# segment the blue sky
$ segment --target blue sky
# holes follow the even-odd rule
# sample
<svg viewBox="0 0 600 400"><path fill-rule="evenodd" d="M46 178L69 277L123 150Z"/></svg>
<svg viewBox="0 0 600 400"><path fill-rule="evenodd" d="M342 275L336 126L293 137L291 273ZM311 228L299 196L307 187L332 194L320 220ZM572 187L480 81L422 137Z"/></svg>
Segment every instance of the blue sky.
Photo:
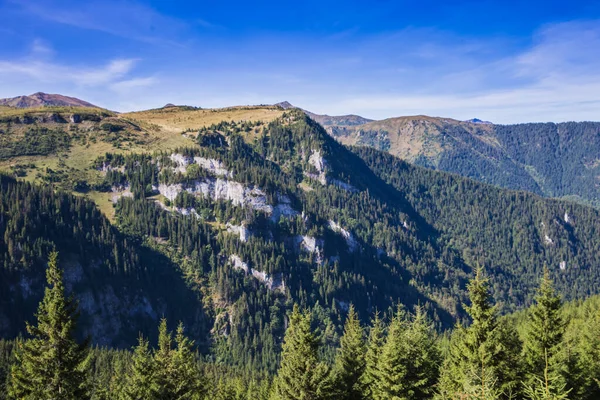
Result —
<svg viewBox="0 0 600 400"><path fill-rule="evenodd" d="M285 100L317 113L340 114L354 113L375 119L420 114L466 119L476 117L502 123L537 121L600 120L600 1L438 1L426 0L318 1L290 2L281 1L229 2L209 0L190 1L0 0L0 97L9 97L41 91L75 96L112 110L125 111L159 107L168 102L208 107L248 104L269 104Z"/></svg>

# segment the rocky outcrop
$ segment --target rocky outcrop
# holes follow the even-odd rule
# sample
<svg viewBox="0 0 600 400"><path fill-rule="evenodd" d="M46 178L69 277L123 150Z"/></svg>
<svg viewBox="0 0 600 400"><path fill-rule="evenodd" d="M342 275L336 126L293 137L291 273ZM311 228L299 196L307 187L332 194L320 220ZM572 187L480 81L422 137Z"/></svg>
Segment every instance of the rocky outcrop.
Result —
<svg viewBox="0 0 600 400"><path fill-rule="evenodd" d="M213 159L201 157L196 157L186 156L182 154L174 153L169 156L170 158L177 166L173 169L177 172L185 173L189 164L197 164L203 169L210 172L216 176L223 177L227 177L231 178L233 176L232 172L225 168L224 163L216 159Z"/></svg>
<svg viewBox="0 0 600 400"><path fill-rule="evenodd" d="M121 187L114 186L111 188L113 195L112 193L111 199L114 204L116 204L120 198L125 197L133 198L134 196L130 189L129 185L128 185Z"/></svg>
<svg viewBox="0 0 600 400"><path fill-rule="evenodd" d="M285 284L282 273L276 273L271 275L264 272L260 271L250 268L248 268L248 264L243 261L238 255L231 255L229 258L230 263L232 264L235 269L241 270L250 275L264 284L269 290L283 292L285 289Z"/></svg>
<svg viewBox="0 0 600 400"><path fill-rule="evenodd" d="M212 173L217 176L223 176L232 177L234 173L225 168L224 164L220 161L215 159L211 159L200 157L194 157L193 160L202 168Z"/></svg>
<svg viewBox="0 0 600 400"><path fill-rule="evenodd" d="M235 269L242 270L247 273L248 273L249 269L247 263L242 261L242 259L237 255L230 255L229 260L232 264Z"/></svg>
<svg viewBox="0 0 600 400"><path fill-rule="evenodd" d="M174 169L175 172L185 173L188 165L194 162L192 157L185 156L181 154L174 153L170 155L171 162L172 161L177 165Z"/></svg>
<svg viewBox="0 0 600 400"><path fill-rule="evenodd" d="M280 218L291 218L296 216L299 214L298 211L294 210L291 205L291 201L288 196L279 194L277 197L278 204L273 207L273 212L271 218L273 222L278 222Z"/></svg>
<svg viewBox="0 0 600 400"><path fill-rule="evenodd" d="M333 231L342 235L346 242L348 246L349 251L352 252L356 251L358 248L358 243L352 234L352 233L345 229L339 224L329 219L328 223L328 227Z"/></svg>
<svg viewBox="0 0 600 400"><path fill-rule="evenodd" d="M250 230L247 227L244 222L240 225L234 225L229 223L228 222L226 226L227 228L227 232L233 233L240 236L239 237L241 242L246 242L250 236L251 234Z"/></svg>
<svg viewBox="0 0 600 400"><path fill-rule="evenodd" d="M324 260L323 252L324 242L322 239L318 239L314 237L308 236L300 235L295 237L295 242L298 249L316 255L314 260L316 264L321 265Z"/></svg>
<svg viewBox="0 0 600 400"><path fill-rule="evenodd" d="M232 201L233 205L246 206L256 210L265 212L269 214L273 213L273 206L267 203L266 194L258 188L251 186L247 187L237 182L219 178L207 178L195 182L191 185L188 185L184 188L183 184L160 184L158 190L163 196L173 202L178 194L185 190L189 193L200 196L207 197L215 201L220 200Z"/></svg>
<svg viewBox="0 0 600 400"><path fill-rule="evenodd" d="M304 175L311 179L316 180L324 186L331 184L344 190L346 190L354 193L359 191L354 186L348 183L342 181L338 179L332 179L328 177L328 164L321 154L321 152L317 150L313 150L308 160L309 164L313 166L316 169L317 173L309 172L304 172Z"/></svg>

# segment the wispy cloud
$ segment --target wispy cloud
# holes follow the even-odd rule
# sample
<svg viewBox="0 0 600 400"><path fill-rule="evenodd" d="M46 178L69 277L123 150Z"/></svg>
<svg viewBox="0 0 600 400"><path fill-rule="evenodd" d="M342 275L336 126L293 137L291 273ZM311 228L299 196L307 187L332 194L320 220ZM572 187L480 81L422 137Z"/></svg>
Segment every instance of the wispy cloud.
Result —
<svg viewBox="0 0 600 400"><path fill-rule="evenodd" d="M492 57L481 57L478 46L486 46L485 40L470 46L445 44L443 51L437 43L416 44L420 56L434 55L439 59L437 67L424 64L419 68L408 62L398 77L418 75L419 87L406 83L407 91L391 91L377 86L367 93L351 93L319 106L331 113L354 112L377 118L416 114L426 114L440 116L450 116L461 119L479 117L502 123L546 120L551 121L597 119L600 106L600 54L597 50L600 46L600 21L574 21L566 23L543 26L532 38L531 45L521 50ZM446 65L445 53L459 55ZM424 76L428 78L429 82L423 81Z"/></svg>
<svg viewBox="0 0 600 400"><path fill-rule="evenodd" d="M147 77L143 78L135 78L121 81L110 84L110 89L121 94L125 95L130 93L136 89L152 86L158 83L158 79L155 77Z"/></svg>
<svg viewBox="0 0 600 400"><path fill-rule="evenodd" d="M31 48L32 54L32 55L38 57L46 57L51 56L54 54L54 50L52 48L45 40L38 38L33 41Z"/></svg>
<svg viewBox="0 0 600 400"><path fill-rule="evenodd" d="M124 77L134 66L136 60L130 59L117 59L111 61L104 65L96 67L84 66L63 65L44 61L33 61L29 60L19 61L0 61L0 78L9 79L17 75L25 76L43 82L65 82L85 86L98 86L112 83Z"/></svg>
<svg viewBox="0 0 600 400"><path fill-rule="evenodd" d="M181 46L182 42L178 39L188 30L188 24L182 20L161 14L152 8L137 2L112 0L104 1L92 0L80 2L75 6L71 2L64 0L50 0L46 1L32 0L23 1L9 0L27 14L32 15L44 20L89 30L99 31L124 38L156 44L173 45Z"/></svg>

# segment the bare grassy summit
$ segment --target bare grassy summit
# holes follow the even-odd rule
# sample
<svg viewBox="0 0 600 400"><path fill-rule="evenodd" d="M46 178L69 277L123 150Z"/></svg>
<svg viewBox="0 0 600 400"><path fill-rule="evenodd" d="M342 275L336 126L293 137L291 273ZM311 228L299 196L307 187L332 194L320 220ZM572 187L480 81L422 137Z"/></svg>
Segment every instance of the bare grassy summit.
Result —
<svg viewBox="0 0 600 400"><path fill-rule="evenodd" d="M96 108L97 106L85 101L72 97L56 94L49 94L38 92L37 93L9 98L0 99L0 105L18 108L34 108L50 106L69 107L92 107Z"/></svg>

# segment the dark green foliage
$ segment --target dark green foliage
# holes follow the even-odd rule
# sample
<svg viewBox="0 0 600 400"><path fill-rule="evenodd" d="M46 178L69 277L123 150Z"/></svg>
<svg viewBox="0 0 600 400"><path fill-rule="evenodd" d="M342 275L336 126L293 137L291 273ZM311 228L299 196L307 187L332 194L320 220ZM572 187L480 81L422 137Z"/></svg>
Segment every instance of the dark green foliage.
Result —
<svg viewBox="0 0 600 400"><path fill-rule="evenodd" d="M125 384L122 390L122 400L129 400L150 399L152 395L152 385L155 365L154 365L148 341L141 336L138 340L138 345L134 350L131 363L131 367L126 376Z"/></svg>
<svg viewBox="0 0 600 400"><path fill-rule="evenodd" d="M457 396L473 396L478 399L511 398L518 394L520 387L518 356L521 350L521 343L515 338L517 333L510 329L502 327L498 320L496 307L492 305L487 278L483 278L483 272L479 269L476 278L469 283L468 289L471 304L466 308L472 320L471 326L466 327L458 326L453 335L448 356L445 361L440 386L441 393L450 398Z"/></svg>
<svg viewBox="0 0 600 400"><path fill-rule="evenodd" d="M54 399L77 400L86 397L89 390L87 382L87 371L90 361L87 340L80 344L75 341L74 334L76 329L77 307L74 299L66 297L62 271L58 266L57 253L51 253L47 271L47 288L36 315L37 325L27 325L27 330L31 337L17 342L16 359L10 373L9 393L13 398L35 400Z"/></svg>
<svg viewBox="0 0 600 400"><path fill-rule="evenodd" d="M153 357L152 376L150 384L151 399L170 400L191 400L202 399L204 392L204 385L193 349L193 343L183 334L183 325L179 325L175 338L176 347L173 349L173 342L172 333L167 330L167 323L164 318L160 324L159 330L158 347Z"/></svg>
<svg viewBox="0 0 600 400"><path fill-rule="evenodd" d="M329 368L318 359L319 339L310 329L310 313L301 313L296 305L291 315L282 350L282 361L274 385L274 398L280 400L303 400L307 399L316 400L330 398L332 391L329 380Z"/></svg>
<svg viewBox="0 0 600 400"><path fill-rule="evenodd" d="M339 394L335 397L341 400L358 400L363 399L365 390L363 376L366 366L365 355L366 347L364 341L364 333L353 305L351 305L349 309L347 318L344 327L344 333L340 340L340 346L337 353L333 373L333 377L335 385L335 389Z"/></svg>
<svg viewBox="0 0 600 400"><path fill-rule="evenodd" d="M43 295L43 275L47 254L54 249L62 252L67 281L67 290L77 297L84 296L89 307L82 310L80 338L88 334L97 343L122 347L130 345L140 330L150 336L154 331L157 316L153 314L164 304L186 304L195 308L193 313L178 307L169 307L164 315L185 322L196 337L206 338L208 329L201 299L202 295L187 286L175 264L165 256L143 245L140 239L125 236L114 227L92 203L82 198L55 191L50 188L16 182L10 178L0 175L0 303L8 305L0 309L0 313L9 323L0 327L3 336L11 338L21 333ZM103 299L107 299L115 306L106 308ZM117 322L118 330L108 327ZM199 341L202 346L206 346L206 342Z"/></svg>
<svg viewBox="0 0 600 400"><path fill-rule="evenodd" d="M416 315L412 319L407 318L401 310L395 315L390 324L385 344L382 349L378 362L378 377L373 386L373 399L379 400L392 399L431 399L435 393L435 385L438 380L439 372L440 354L433 334L433 330L421 309L417 308Z"/></svg>
<svg viewBox="0 0 600 400"><path fill-rule="evenodd" d="M8 134L0 134L0 160L20 156L45 155L53 154L59 151L68 150L71 143L71 138L68 133L61 129L54 130L43 127L32 127L25 131L23 136L16 136Z"/></svg>
<svg viewBox="0 0 600 400"><path fill-rule="evenodd" d="M524 361L527 365L527 369L530 375L530 380L536 379L543 379L548 369L553 373L558 373L558 366L557 366L560 348L563 344L563 337L565 332L566 326L560 313L561 305L561 301L559 296L555 292L547 268L545 270L536 299L536 304L531 308L530 315L530 322L524 347Z"/></svg>
<svg viewBox="0 0 600 400"><path fill-rule="evenodd" d="M371 323L371 325L365 358L365 371L362 378L364 390L364 398L369 399L374 397L374 393L376 390L376 385L380 378L379 362L382 350L385 343L385 326L383 322L379 317L379 313L377 311Z"/></svg>
<svg viewBox="0 0 600 400"><path fill-rule="evenodd" d="M543 273L543 265L547 265L558 290L567 299L582 298L596 293L594 287L600 287L600 271L598 267L596 254L600 251L600 242L596 233L600 228L600 214L595 209L571 203L544 199L528 193L502 190L454 175L445 174L410 165L389 155L366 148L354 149L373 171L405 196L408 203L423 219L422 223L430 224L437 239L437 246L447 249L455 248L466 265L474 265L482 258L486 260L493 297L504 313L532 303L538 281ZM445 261L438 273L444 275L444 293L455 298L458 294L454 289L453 277L460 276L460 272L447 267L453 263Z"/></svg>

